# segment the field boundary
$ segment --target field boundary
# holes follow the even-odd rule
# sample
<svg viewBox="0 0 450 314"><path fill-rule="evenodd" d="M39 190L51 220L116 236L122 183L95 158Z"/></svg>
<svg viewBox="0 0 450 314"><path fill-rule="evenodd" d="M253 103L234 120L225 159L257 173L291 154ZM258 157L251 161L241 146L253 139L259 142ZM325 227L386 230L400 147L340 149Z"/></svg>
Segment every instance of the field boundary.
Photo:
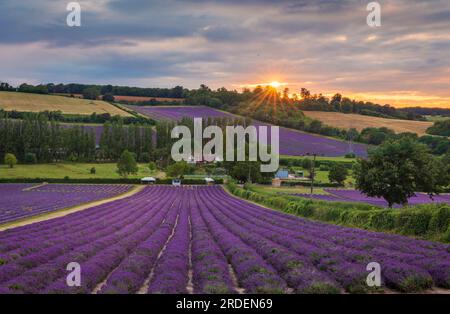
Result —
<svg viewBox="0 0 450 314"><path fill-rule="evenodd" d="M370 206L365 209L359 208L352 203L344 202L337 202L330 207L329 202L309 200L300 198L296 199L284 196L273 196L241 188L242 187L226 185L224 188L227 192L237 198L257 205L266 208L278 211L305 219L330 224L376 232L391 234L395 234L412 238L444 243L450 243L450 206L445 204L433 204L421 205L399 209L386 209Z"/></svg>
<svg viewBox="0 0 450 314"><path fill-rule="evenodd" d="M0 232L18 227L24 226L35 223L52 219L61 217L90 208L114 201L122 199L127 198L134 195L143 190L147 186L143 185L134 185L131 190L113 197L82 204L47 213L42 214L9 222L0 225Z"/></svg>

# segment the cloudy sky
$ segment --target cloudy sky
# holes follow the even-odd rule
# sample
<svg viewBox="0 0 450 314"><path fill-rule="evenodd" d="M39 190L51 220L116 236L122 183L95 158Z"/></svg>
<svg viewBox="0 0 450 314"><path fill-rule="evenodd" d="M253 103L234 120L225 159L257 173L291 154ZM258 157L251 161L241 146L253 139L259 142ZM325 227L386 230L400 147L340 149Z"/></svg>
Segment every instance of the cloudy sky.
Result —
<svg viewBox="0 0 450 314"><path fill-rule="evenodd" d="M81 0L81 27L68 27L66 23L68 0L28 0L14 1L0 0L0 80L16 84L27 83L69 82L111 84L150 87L171 87L179 84L192 89L203 83L215 88L223 86L233 89L240 89L244 86L275 81L286 83L292 93L305 86L314 93L332 94L338 92L351 97L396 105L450 106L450 0L419 1L413 0L381 0L381 27L371 29L366 22L368 1L362 0L291 0L215 0Z"/></svg>

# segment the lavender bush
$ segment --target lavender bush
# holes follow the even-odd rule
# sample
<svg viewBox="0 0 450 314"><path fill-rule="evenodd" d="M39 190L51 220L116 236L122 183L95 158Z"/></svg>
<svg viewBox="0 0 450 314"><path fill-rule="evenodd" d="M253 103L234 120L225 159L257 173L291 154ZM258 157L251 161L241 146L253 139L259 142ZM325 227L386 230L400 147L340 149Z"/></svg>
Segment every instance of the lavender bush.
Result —
<svg viewBox="0 0 450 314"><path fill-rule="evenodd" d="M351 149L347 142L293 130L285 128L280 128L280 153L284 155L290 155L295 156L316 153L314 154L333 157L338 156L342 156L352 151L359 157L363 157L367 156L367 149L366 145L360 144L352 144ZM234 119L234 115L207 107L199 106L128 106L130 109L158 120L180 120L184 117L196 118L221 117L226 117ZM254 125L258 126L262 125L269 126L267 123L255 122Z"/></svg>
<svg viewBox="0 0 450 314"><path fill-rule="evenodd" d="M306 198L325 201L338 202L352 202L365 203L376 206L381 207L388 207L388 203L384 199L380 198L373 197L369 197L356 190L332 189L325 189L326 193L327 192L331 194L300 194L302 193L293 194L291 195ZM449 195L438 195L431 198L426 194L422 193L416 193L416 195L408 199L408 205L417 205L433 203L445 203L450 204L450 200ZM403 206L397 203L394 207L398 208Z"/></svg>
<svg viewBox="0 0 450 314"><path fill-rule="evenodd" d="M51 184L35 188L30 184L0 184L0 224L18 219L58 210L89 202L112 197L126 192L132 187L129 185L93 185Z"/></svg>
<svg viewBox="0 0 450 314"><path fill-rule="evenodd" d="M175 187L167 186L148 187L132 196L58 218L0 232L0 293L187 293L328 293L381 291L386 287L403 292L422 291L434 286L450 289L450 246L396 235L372 232L311 221L261 207L230 196L220 187L194 186ZM82 267L81 287L67 287L66 282L66 264L77 261ZM366 266L370 261L381 264L382 287L368 287Z"/></svg>

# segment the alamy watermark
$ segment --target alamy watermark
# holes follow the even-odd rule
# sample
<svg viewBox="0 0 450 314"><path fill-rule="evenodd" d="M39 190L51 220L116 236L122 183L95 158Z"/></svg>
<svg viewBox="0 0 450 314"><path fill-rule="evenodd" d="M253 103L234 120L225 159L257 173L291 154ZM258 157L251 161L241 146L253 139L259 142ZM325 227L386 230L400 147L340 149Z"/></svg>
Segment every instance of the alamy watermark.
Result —
<svg viewBox="0 0 450 314"><path fill-rule="evenodd" d="M71 2L67 4L66 9L66 10L71 12L67 15L66 22L69 27L80 27L81 25L81 5L77 2Z"/></svg>
<svg viewBox="0 0 450 314"><path fill-rule="evenodd" d="M381 25L381 5L377 2L369 2L366 8L368 12L369 10L370 12L367 17L367 25L371 27L380 27Z"/></svg>
<svg viewBox="0 0 450 314"><path fill-rule="evenodd" d="M180 139L172 145L171 153L172 159L176 161L190 161L192 158L197 161L246 161L246 149L248 145L248 161L262 161L260 168L261 172L275 172L279 166L279 126L270 126L270 143L268 143L268 126L258 126L258 128L252 125L245 128L242 126L226 126L226 145L224 146L224 135L222 129L217 126L207 126L203 131L203 122L201 118L194 118L194 133L192 137L191 130L186 126L177 126L172 129L171 136L174 139ZM203 147L203 139L211 139L206 143ZM194 151L192 155L192 146ZM224 147L226 151L224 156Z"/></svg>
<svg viewBox="0 0 450 314"><path fill-rule="evenodd" d="M375 262L371 262L366 266L366 270L370 272L366 278L366 282L369 287L380 287L381 285L381 267L379 263Z"/></svg>
<svg viewBox="0 0 450 314"><path fill-rule="evenodd" d="M66 270L71 272L67 275L66 280L66 282L67 286L72 287L80 287L81 285L81 267L79 263L75 262L71 262L66 266Z"/></svg>

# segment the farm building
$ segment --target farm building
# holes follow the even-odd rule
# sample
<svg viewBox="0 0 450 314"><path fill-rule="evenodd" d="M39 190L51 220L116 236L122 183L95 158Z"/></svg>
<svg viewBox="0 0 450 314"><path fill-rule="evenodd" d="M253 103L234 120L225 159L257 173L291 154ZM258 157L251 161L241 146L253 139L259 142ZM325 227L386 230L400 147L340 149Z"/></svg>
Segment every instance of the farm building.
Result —
<svg viewBox="0 0 450 314"><path fill-rule="evenodd" d="M285 169L281 169L277 171L275 175L275 178L284 179L288 179L289 175L289 171Z"/></svg>

